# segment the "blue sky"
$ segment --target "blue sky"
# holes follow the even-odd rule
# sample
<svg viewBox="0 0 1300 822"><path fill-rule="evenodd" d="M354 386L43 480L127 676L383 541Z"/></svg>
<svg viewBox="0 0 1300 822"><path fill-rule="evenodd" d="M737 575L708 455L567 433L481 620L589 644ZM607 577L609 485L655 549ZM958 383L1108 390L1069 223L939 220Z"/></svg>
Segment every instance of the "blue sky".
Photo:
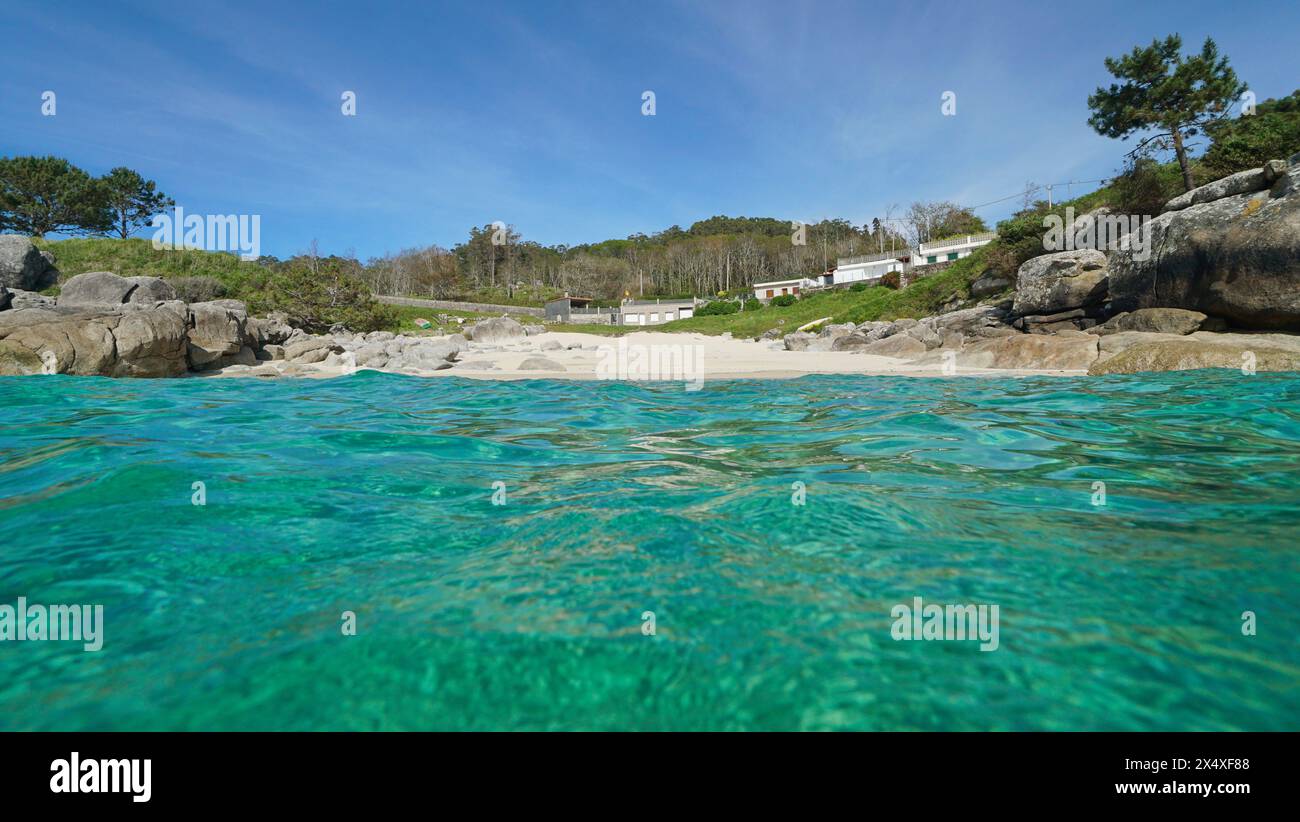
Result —
<svg viewBox="0 0 1300 822"><path fill-rule="evenodd" d="M625 2L303 3L121 3L8 0L4 15L10 35L0 53L0 154L56 153L97 174L124 164L154 179L190 213L261 214L263 252L288 257L318 239L321 252L370 256L405 247L460 242L471 225L503 220L530 240L572 244L653 231L719 214L814 220L838 216L860 223L916 200L946 199L972 206L1007 196L1032 181L1092 180L1115 173L1124 148L1088 129L1086 97L1109 78L1101 60L1177 31L1190 51L1211 34L1261 100L1300 88L1300 56L1284 43L1300 29L1300 3L1143 2L1043 3ZM340 95L347 89L357 94L357 117L342 116ZM977 212L992 222L1016 207L1014 199ZM57 116L41 116L41 92L57 92ZM957 116L940 114L944 91L957 93ZM645 89L656 93L656 116L640 114Z"/></svg>

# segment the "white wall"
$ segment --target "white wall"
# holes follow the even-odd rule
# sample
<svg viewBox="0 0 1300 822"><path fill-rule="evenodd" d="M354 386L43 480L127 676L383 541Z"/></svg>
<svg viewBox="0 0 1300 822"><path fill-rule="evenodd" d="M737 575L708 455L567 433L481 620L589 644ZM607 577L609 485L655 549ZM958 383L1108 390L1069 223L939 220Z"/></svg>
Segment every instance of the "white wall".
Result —
<svg viewBox="0 0 1300 822"><path fill-rule="evenodd" d="M903 264L895 260L884 260L868 263L853 264L839 268L834 272L834 281L836 285L867 280L878 280L890 271L903 271Z"/></svg>

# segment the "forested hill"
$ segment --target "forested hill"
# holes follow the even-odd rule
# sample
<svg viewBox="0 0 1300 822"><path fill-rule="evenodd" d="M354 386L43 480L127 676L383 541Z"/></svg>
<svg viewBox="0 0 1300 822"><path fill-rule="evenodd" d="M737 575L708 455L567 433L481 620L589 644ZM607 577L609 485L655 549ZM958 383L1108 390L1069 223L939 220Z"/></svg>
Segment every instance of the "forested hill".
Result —
<svg viewBox="0 0 1300 822"><path fill-rule="evenodd" d="M706 296L739 289L757 281L819 274L834 264L837 258L897 248L936 237L986 230L986 225L969 211L950 203L916 203L899 219L877 219L860 226L840 218L805 224L791 219L718 215L696 222L685 229L676 225L655 233L570 246L545 246L522 237L513 227L500 224L471 228L469 239L449 250L436 247L409 249L366 262L366 269L376 290L391 293L418 293L446 297L461 293L507 292L508 298L566 291L611 300L627 294Z"/></svg>

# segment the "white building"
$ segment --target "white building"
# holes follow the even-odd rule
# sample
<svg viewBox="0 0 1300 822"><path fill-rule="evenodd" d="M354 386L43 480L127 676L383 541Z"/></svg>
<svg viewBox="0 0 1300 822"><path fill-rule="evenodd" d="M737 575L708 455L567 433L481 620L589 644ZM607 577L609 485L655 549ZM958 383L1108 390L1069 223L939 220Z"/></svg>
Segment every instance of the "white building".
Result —
<svg viewBox="0 0 1300 822"><path fill-rule="evenodd" d="M755 298L764 301L769 300L777 296L790 294L798 295L803 291L820 286L818 280L807 278L793 278L782 280L757 283L752 285Z"/></svg>
<svg viewBox="0 0 1300 822"><path fill-rule="evenodd" d="M977 248L990 243L997 235L995 231L950 238L922 244L916 249L913 265L925 265L948 261L953 261L968 256Z"/></svg>
<svg viewBox="0 0 1300 822"><path fill-rule="evenodd" d="M892 252L886 252L840 259L833 273L833 285L840 286L856 282L877 283L887 273L892 271L905 272L915 267L953 261L969 256L975 249L992 241L996 236L996 232L986 232L923 243L915 248L907 248Z"/></svg>
<svg viewBox="0 0 1300 822"><path fill-rule="evenodd" d="M681 300L628 300L618 307L618 324L627 325L656 325L680 319L687 319L693 317L696 301L693 297Z"/></svg>
<svg viewBox="0 0 1300 822"><path fill-rule="evenodd" d="M876 283L889 271L904 271L910 261L911 251L904 249L897 252L888 252L840 259L833 273L832 285L838 286L859 282Z"/></svg>

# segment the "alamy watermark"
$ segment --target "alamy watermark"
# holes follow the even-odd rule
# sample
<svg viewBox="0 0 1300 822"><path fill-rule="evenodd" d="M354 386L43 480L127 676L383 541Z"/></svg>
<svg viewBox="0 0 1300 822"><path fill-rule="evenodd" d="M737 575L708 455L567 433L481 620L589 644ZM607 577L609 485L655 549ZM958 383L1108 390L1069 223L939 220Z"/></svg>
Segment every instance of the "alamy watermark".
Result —
<svg viewBox="0 0 1300 822"><path fill-rule="evenodd" d="M899 603L892 608L890 614L895 620L891 629L891 636L895 641L930 640L979 640L981 651L995 651L999 646L999 606L983 604L923 604L922 597L916 596L911 606Z"/></svg>
<svg viewBox="0 0 1300 822"><path fill-rule="evenodd" d="M124 793L132 795L132 801L138 803L149 802L151 797L151 759L81 759L78 751L73 751L67 759L56 759L51 762L50 789L52 793Z"/></svg>
<svg viewBox="0 0 1300 822"><path fill-rule="evenodd" d="M260 215L185 215L183 207L177 206L174 210L174 215L163 213L153 217L151 226L156 229L151 245L157 250L182 248L196 250L238 252L241 260L254 261L260 257Z"/></svg>
<svg viewBox="0 0 1300 822"><path fill-rule="evenodd" d="M1043 226L1046 230L1042 244L1045 251L1054 252L1088 249L1108 251L1132 251L1133 259L1140 261L1149 260L1151 252L1151 215L1086 214L1076 219L1073 206L1066 206L1064 218L1056 214L1048 214L1043 219Z"/></svg>
<svg viewBox="0 0 1300 822"><path fill-rule="evenodd" d="M685 381L687 391L698 391L703 387L704 373L703 367L704 347L698 344L629 344L626 338L619 338L617 345L602 345L597 348L600 359L596 367L597 380L657 381Z"/></svg>
<svg viewBox="0 0 1300 822"><path fill-rule="evenodd" d="M82 642L84 651L100 651L103 644L103 605L57 604L45 605L28 603L26 597L18 597L16 605L0 604L0 641L73 641Z"/></svg>

